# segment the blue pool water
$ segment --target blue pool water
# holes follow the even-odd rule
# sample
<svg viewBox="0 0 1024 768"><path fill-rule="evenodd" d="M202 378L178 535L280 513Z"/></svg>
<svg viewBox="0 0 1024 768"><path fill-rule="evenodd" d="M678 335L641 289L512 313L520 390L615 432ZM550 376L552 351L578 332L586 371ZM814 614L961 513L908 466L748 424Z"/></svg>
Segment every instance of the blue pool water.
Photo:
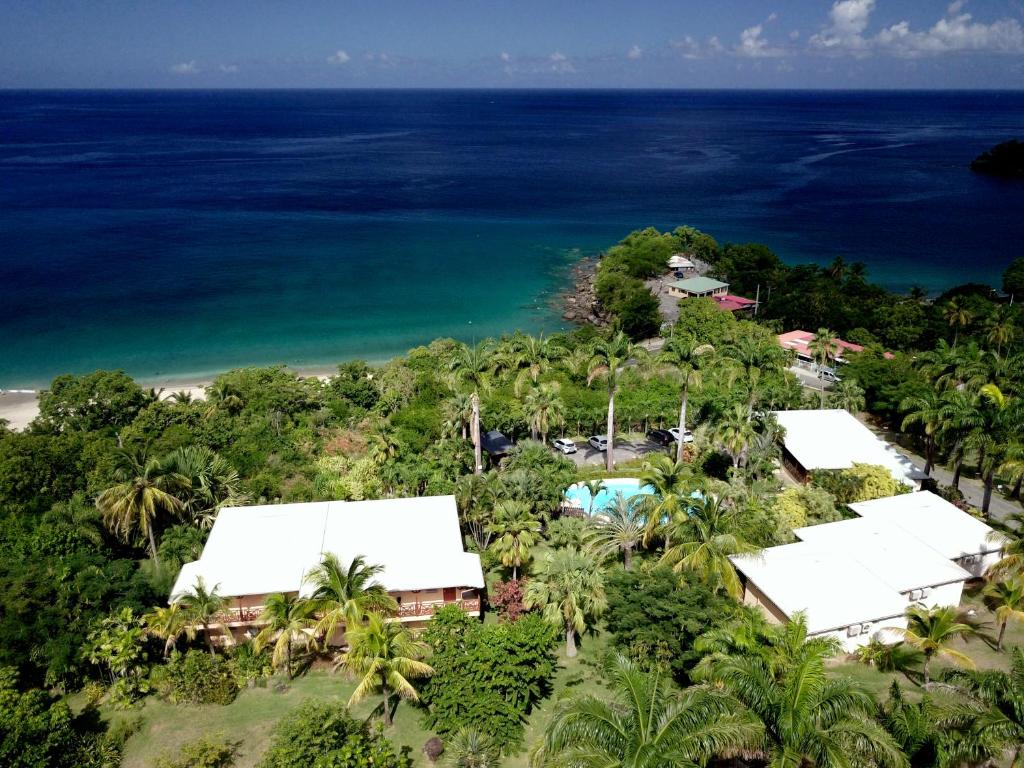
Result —
<svg viewBox="0 0 1024 768"><path fill-rule="evenodd" d="M654 493L653 487L647 485L641 486L639 480L635 478L613 478L604 481L605 486L597 495L591 508L591 493L584 485L574 484L567 489L565 495L568 502L582 508L585 513L598 512L610 506L617 492L621 492L627 499L640 494L649 495Z"/></svg>

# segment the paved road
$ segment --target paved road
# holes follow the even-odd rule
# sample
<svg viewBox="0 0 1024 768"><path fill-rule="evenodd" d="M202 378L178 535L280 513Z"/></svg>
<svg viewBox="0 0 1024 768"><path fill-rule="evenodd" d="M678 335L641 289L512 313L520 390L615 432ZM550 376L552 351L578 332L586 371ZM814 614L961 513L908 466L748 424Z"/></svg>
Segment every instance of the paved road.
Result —
<svg viewBox="0 0 1024 768"><path fill-rule="evenodd" d="M617 464L633 460L652 453L663 452L667 449L655 443L646 441L616 441L614 449L614 459ZM581 441L577 443L579 449L577 453L566 456L578 466L601 465L605 464L605 453L594 449L587 443Z"/></svg>

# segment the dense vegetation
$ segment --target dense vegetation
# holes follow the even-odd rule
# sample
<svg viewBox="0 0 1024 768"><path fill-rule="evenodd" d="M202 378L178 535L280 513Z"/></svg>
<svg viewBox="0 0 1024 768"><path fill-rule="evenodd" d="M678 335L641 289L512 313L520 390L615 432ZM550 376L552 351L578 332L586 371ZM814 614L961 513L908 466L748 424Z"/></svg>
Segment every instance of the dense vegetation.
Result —
<svg viewBox="0 0 1024 768"><path fill-rule="evenodd" d="M845 503L899 491L889 475L871 466L815 475L810 486L783 488L777 478L779 428L770 411L823 404L874 415L935 466L948 466L955 477L941 492L966 507L956 486L970 474L985 486L984 512L1001 484L1017 496L1024 467L1022 311L985 286L966 285L933 298L894 295L870 283L859 265L786 266L764 246L719 244L686 226L671 232L636 231L604 255L597 276L597 293L618 324L604 334L590 327L554 337L508 336L471 345L441 339L381 366L346 362L329 381L300 377L284 368L242 369L218 376L203 398L147 391L120 371L58 377L40 399L40 416L25 432L0 431L0 763L21 766L115 764L131 729L106 727L100 717L158 699L176 707L229 706L251 686L280 686L328 662L357 685L349 702L373 701L383 726L411 712L442 741L424 750L457 765L491 765L534 746L538 758L572 765L581 752L638 755L660 743L675 763L699 763L739 752L758 762L786 759L817 766L847 765L836 754L883 765L979 763L1020 745L1020 653L1005 649L1007 672L949 673L946 684L964 692L948 702L930 687L922 703L895 690L882 707L853 682L823 673L833 648L802 636L799 622L774 630L737 602L741 586L728 556L791 541L793 527L843 518ZM225 605L214 584L199 584L169 607L167 597L181 564L197 558L216 515L225 504L455 494L467 547L482 554L492 614L484 624L442 610L421 635L386 620L396 606L373 582L375 563L324 561L317 570L313 598L269 597L262 631L249 642L223 648L216 618ZM622 467L580 467L546 447L553 436L607 433L613 442L656 426L690 427L694 442L639 458L628 471L656 489L652 496L616 500L600 519L560 517L561 492L573 481L599 482ZM342 704L320 702L280 723L264 765L407 765L411 759L377 728L352 721ZM682 301L678 322L664 327L643 279L662 273L668 255L693 254L739 293L763 298L756 320L739 319L704 300ZM866 660L927 675L932 658L952 659L955 639L978 630L952 617L925 614L896 653L873 647ZM801 387L774 335L795 326L816 331L813 353L822 365L835 364L834 334L862 344L833 389ZM1024 544L1012 528L1012 543L984 598L1003 628L1024 616ZM609 690L555 695L556 652L601 666ZM165 765L229 765L239 745L214 733L165 757ZM499 428L518 443L511 456L495 464L480 450L480 433ZM538 744L525 744L524 723L543 707L547 721ZM659 734L642 711L687 713ZM347 649L339 653L325 642L341 624L349 628ZM664 343L653 352L634 341L660 334ZM592 658L601 632L614 653ZM1007 289L1020 284L1018 263L1006 272ZM593 718L622 726L604 735ZM77 691L74 712L63 696Z"/></svg>
<svg viewBox="0 0 1024 768"><path fill-rule="evenodd" d="M973 160L970 167L974 172L1009 178L1024 178L1024 144L1015 139L1000 143L984 152Z"/></svg>

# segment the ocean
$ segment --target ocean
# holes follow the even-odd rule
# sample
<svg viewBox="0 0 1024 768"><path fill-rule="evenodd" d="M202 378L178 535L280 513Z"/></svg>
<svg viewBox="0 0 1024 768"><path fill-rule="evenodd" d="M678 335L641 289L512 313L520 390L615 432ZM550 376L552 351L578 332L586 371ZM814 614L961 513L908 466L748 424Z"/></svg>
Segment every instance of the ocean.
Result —
<svg viewBox="0 0 1024 768"><path fill-rule="evenodd" d="M763 241L790 262L863 261L872 279L899 291L918 285L931 292L968 280L997 284L1008 261L1024 253L1024 185L976 176L967 167L972 158L995 143L1024 133L1024 93L609 91L288 91L28 92L0 92L0 388L39 387L59 373L121 367L144 381L187 380L241 365L283 363L296 367L324 367L355 356L378 361L442 335L471 340L516 329L555 331L566 325L551 302L578 257L599 252L636 227L694 225L724 242Z"/></svg>

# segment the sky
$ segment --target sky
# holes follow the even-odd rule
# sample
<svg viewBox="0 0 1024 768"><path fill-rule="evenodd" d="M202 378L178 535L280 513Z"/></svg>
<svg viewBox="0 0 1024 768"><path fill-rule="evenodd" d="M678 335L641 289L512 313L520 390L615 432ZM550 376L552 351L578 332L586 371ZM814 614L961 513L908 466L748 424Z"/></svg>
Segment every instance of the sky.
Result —
<svg viewBox="0 0 1024 768"><path fill-rule="evenodd" d="M265 0L131 0L0 0L0 88L371 88L390 87L579 88L1024 88L1024 0L701 0L315 0L272 2Z"/></svg>

